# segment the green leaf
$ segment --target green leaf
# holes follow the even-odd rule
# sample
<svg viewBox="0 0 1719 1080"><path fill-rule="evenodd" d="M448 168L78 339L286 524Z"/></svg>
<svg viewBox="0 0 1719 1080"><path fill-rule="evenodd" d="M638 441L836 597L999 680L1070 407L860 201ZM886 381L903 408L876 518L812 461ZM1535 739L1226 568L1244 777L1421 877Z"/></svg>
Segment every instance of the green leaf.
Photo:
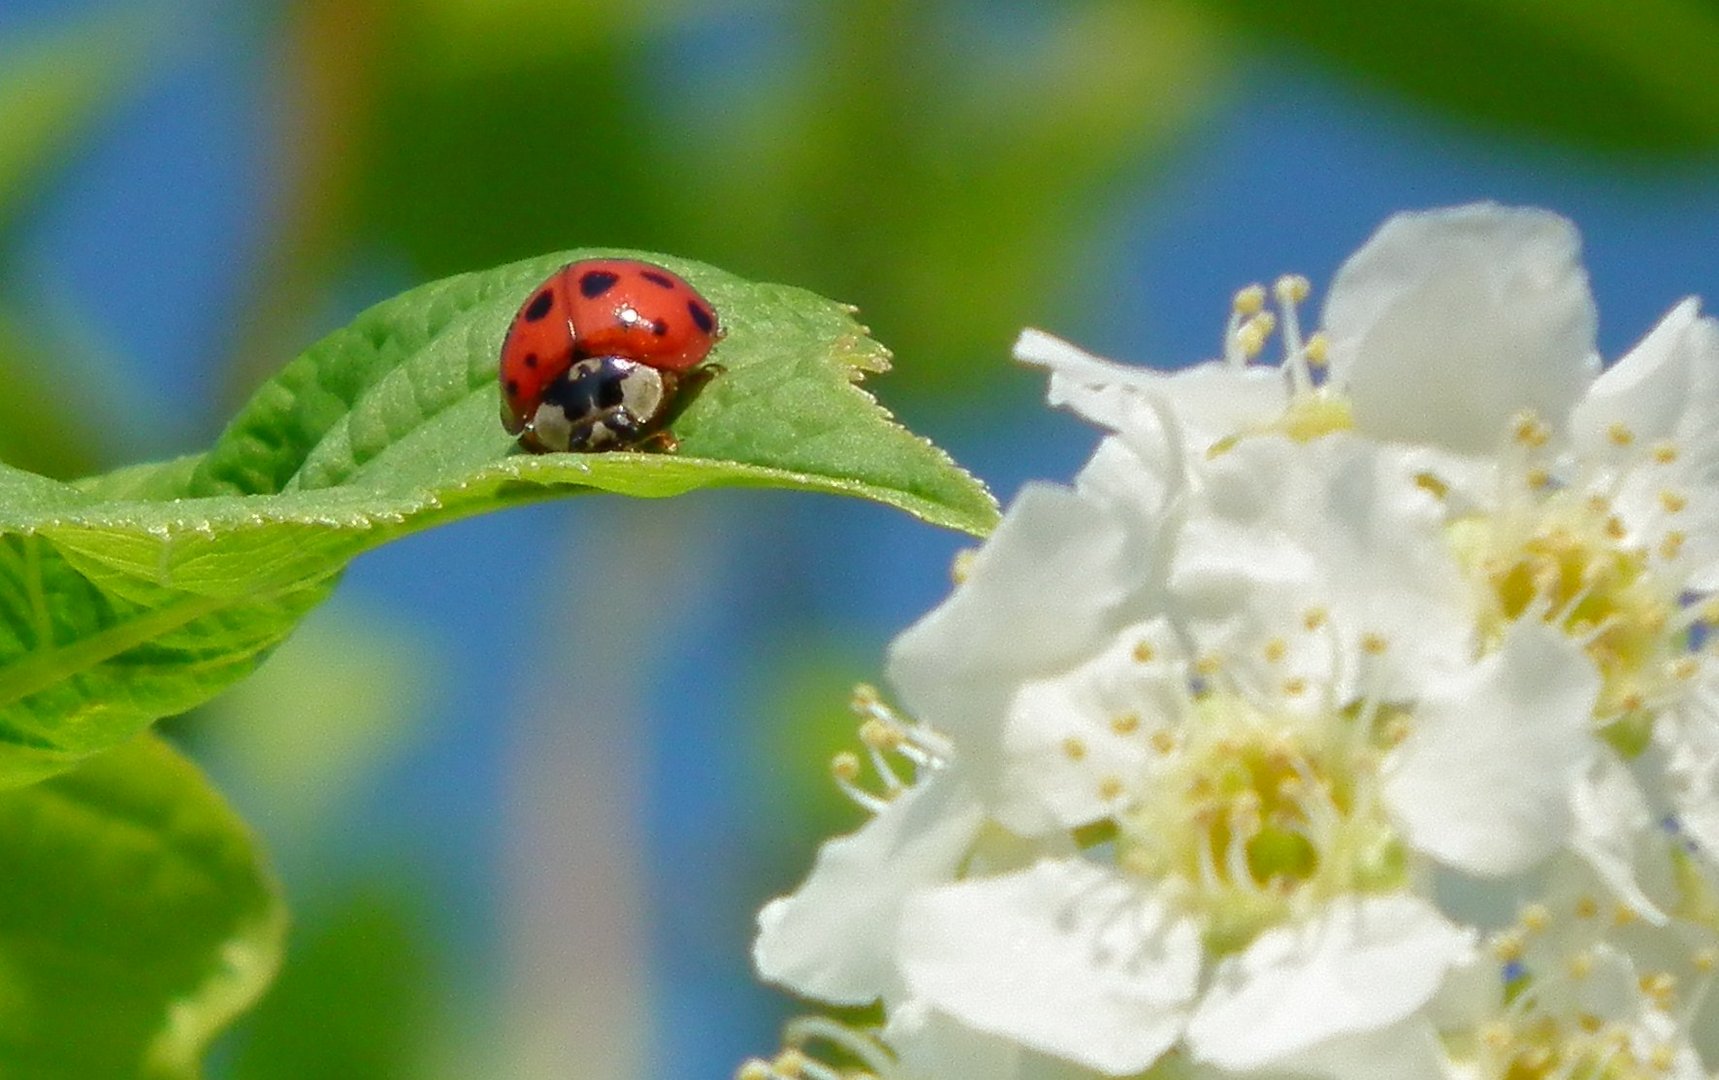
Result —
<svg viewBox="0 0 1719 1080"><path fill-rule="evenodd" d="M712 486L780 487L865 497L908 511L930 522L982 535L997 517L986 490L930 444L896 425L855 382L861 373L884 369L887 356L843 306L786 286L751 284L710 268L665 257L716 305L730 331L711 358L724 367L675 422L680 452L534 455L519 452L500 426L494 357L519 299L575 252L447 279L381 304L309 350L260 391L207 454L72 485L0 467L0 785L29 782L124 740L155 719L189 709L242 676L327 594L345 563L365 550L418 529L492 509L584 490L660 498Z"/></svg>
<svg viewBox="0 0 1719 1080"><path fill-rule="evenodd" d="M211 1036L256 999L278 966L285 929L284 909L247 829L192 765L154 736L144 736L42 784L0 794L0 1075L42 1080L139 1077L154 1080L197 1077L199 1059Z"/></svg>
<svg viewBox="0 0 1719 1080"><path fill-rule="evenodd" d="M239 1029L231 1074L236 1080L404 1080L434 1075L432 1062L443 1049L436 1025L445 1021L443 999L448 983L439 967L433 921L426 917L429 888L411 881L382 879L342 885L339 894L318 898L295 918L295 934L281 978Z"/></svg>
<svg viewBox="0 0 1719 1080"><path fill-rule="evenodd" d="M1305 0L1289 12L1264 0L1192 0L1232 20L1235 30L1273 44L1291 43L1309 49L1332 66L1467 119L1505 130L1528 130L1580 146L1612 152L1682 156L1712 152L1719 141L1719 6L1682 0L1559 0L1405 0L1358 9L1352 0Z"/></svg>

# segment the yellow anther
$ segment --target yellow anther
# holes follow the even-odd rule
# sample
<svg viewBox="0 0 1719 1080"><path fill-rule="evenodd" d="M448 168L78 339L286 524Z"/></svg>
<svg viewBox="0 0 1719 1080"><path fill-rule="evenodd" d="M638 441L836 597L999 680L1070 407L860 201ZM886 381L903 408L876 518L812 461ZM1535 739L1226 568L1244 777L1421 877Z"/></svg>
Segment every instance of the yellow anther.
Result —
<svg viewBox="0 0 1719 1080"><path fill-rule="evenodd" d="M950 571L952 581L957 585L964 584L970 577L975 563L978 557L978 549L968 548L957 552L952 561Z"/></svg>
<svg viewBox="0 0 1719 1080"><path fill-rule="evenodd" d="M1548 908L1542 904L1535 903L1524 906L1520 913L1519 920L1524 929L1532 933L1542 932L1550 922L1551 914Z"/></svg>
<svg viewBox="0 0 1719 1080"><path fill-rule="evenodd" d="M1138 730L1141 724L1141 720L1137 713L1125 713L1111 718L1110 725L1113 732L1120 736L1126 736L1132 734Z"/></svg>
<svg viewBox="0 0 1719 1080"><path fill-rule="evenodd" d="M880 750L892 750L900 746L905 738L904 733L895 726L874 718L862 723L858 732L860 740L867 746Z"/></svg>
<svg viewBox="0 0 1719 1080"><path fill-rule="evenodd" d="M1264 656L1267 661L1274 664L1280 662L1285 658L1287 651L1287 644L1282 638L1273 638L1264 645Z"/></svg>
<svg viewBox="0 0 1719 1080"><path fill-rule="evenodd" d="M1157 729L1149 736L1149 743L1153 750L1162 755L1167 755L1176 749L1177 743L1175 737L1167 729Z"/></svg>
<svg viewBox="0 0 1719 1080"><path fill-rule="evenodd" d="M1151 642L1143 640L1135 645L1132 652L1133 658L1140 663L1150 663L1156 659L1156 650Z"/></svg>
<svg viewBox="0 0 1719 1080"><path fill-rule="evenodd" d="M1512 419L1512 434L1515 441L1520 444L1532 448L1542 447L1550 439L1550 432L1535 413L1529 409L1516 414Z"/></svg>
<svg viewBox="0 0 1719 1080"><path fill-rule="evenodd" d="M1691 958L1692 965L1697 972L1709 973L1719 967L1719 950L1712 947L1705 947L1696 951Z"/></svg>
<svg viewBox="0 0 1719 1080"><path fill-rule="evenodd" d="M881 695L875 687L866 683L858 683L853 688L850 694L850 705L857 709L867 708L879 704L881 700Z"/></svg>
<svg viewBox="0 0 1719 1080"><path fill-rule="evenodd" d="M1661 1044L1654 1047L1648 1058L1649 1065L1655 1070L1661 1072L1669 1072L1677 1062L1677 1051L1673 1046Z"/></svg>
<svg viewBox="0 0 1719 1080"><path fill-rule="evenodd" d="M1688 501L1687 497L1682 493L1668 489L1659 492L1659 500L1662 507L1669 513L1679 513L1687 507Z"/></svg>
<svg viewBox="0 0 1719 1080"><path fill-rule="evenodd" d="M1653 972L1644 974L1639 978L1638 983L1643 993L1657 1000L1668 998L1675 994L1676 986L1676 978L1667 972Z"/></svg>
<svg viewBox="0 0 1719 1080"><path fill-rule="evenodd" d="M1413 477L1413 481L1417 487L1430 493L1434 498L1442 501L1448 496L1450 488L1448 483L1433 473L1427 472L1419 472Z"/></svg>
<svg viewBox="0 0 1719 1080"><path fill-rule="evenodd" d="M1270 328L1264 325L1268 317L1263 314L1251 319L1237 330L1235 337L1236 344L1243 355L1249 358L1257 356L1262 350L1270 332Z"/></svg>
<svg viewBox="0 0 1719 1080"><path fill-rule="evenodd" d="M1604 1026L1604 1021L1598 1016L1592 1013L1585 1012L1578 1014L1576 1020L1577 1026L1586 1033L1591 1035L1600 1031Z"/></svg>
<svg viewBox="0 0 1719 1080"><path fill-rule="evenodd" d="M1700 672L1700 664L1698 659L1692 656L1685 656L1677 659L1671 666L1671 672L1674 678L1681 681L1693 680Z"/></svg>
<svg viewBox="0 0 1719 1080"><path fill-rule="evenodd" d="M1274 283L1274 294L1280 302L1288 304L1299 304L1305 302L1311 294L1312 287L1310 281L1302 275L1288 274L1279 277Z"/></svg>
<svg viewBox="0 0 1719 1080"><path fill-rule="evenodd" d="M1288 697L1299 697L1305 693L1308 685L1306 679L1298 676L1285 679L1282 684L1282 692Z"/></svg>
<svg viewBox="0 0 1719 1080"><path fill-rule="evenodd" d="M843 751L833 756L830 765L831 771L835 778L842 781L853 782L861 773L861 764L857 755L851 752Z"/></svg>
<svg viewBox="0 0 1719 1080"><path fill-rule="evenodd" d="M1409 735L1413 729L1413 723L1409 716L1402 714L1392 716L1383 723L1380 729L1386 745L1391 746L1400 745Z"/></svg>
<svg viewBox="0 0 1719 1080"><path fill-rule="evenodd" d="M1568 962L1568 972L1573 979L1584 980L1592 974L1595 964L1594 956L1589 952L1583 951L1573 955Z"/></svg>
<svg viewBox="0 0 1719 1080"><path fill-rule="evenodd" d="M1631 445L1635 441L1635 436L1632 430L1621 422L1614 422L1607 428L1607 437L1615 446L1624 447Z"/></svg>
<svg viewBox="0 0 1719 1080"><path fill-rule="evenodd" d="M1329 617L1328 610L1321 608L1313 608L1306 611L1303 616L1303 626L1309 632L1317 630L1325 624Z"/></svg>
<svg viewBox="0 0 1719 1080"><path fill-rule="evenodd" d="M1587 919L1595 917L1598 913L1598 902L1591 896L1585 895L1578 898L1573 908L1575 915L1579 918Z"/></svg>
<svg viewBox="0 0 1719 1080"><path fill-rule="evenodd" d="M1100 781L1098 792L1101 800L1108 802L1118 799L1124 794L1124 784L1120 778L1113 776L1107 776Z"/></svg>
<svg viewBox="0 0 1719 1080"><path fill-rule="evenodd" d="M1615 906L1613 913L1613 921L1615 925L1624 926L1636 922L1639 917L1635 911L1625 905L1620 904Z"/></svg>
<svg viewBox="0 0 1719 1080"><path fill-rule="evenodd" d="M743 1064L737 1071L735 1075L735 1080L771 1080L771 1069L769 1063L758 1059L751 1059Z"/></svg>
<svg viewBox="0 0 1719 1080"><path fill-rule="evenodd" d="M1668 532L1663 536L1659 548L1659 554L1661 558L1668 561L1676 559L1680 554L1687 539L1686 534L1680 531L1674 530Z"/></svg>
<svg viewBox="0 0 1719 1080"><path fill-rule="evenodd" d="M1514 1041L1514 1033L1508 1025L1502 1022L1493 1022L1485 1025L1480 1032L1481 1040L1491 1049L1496 1052L1500 1052L1510 1047Z"/></svg>
<svg viewBox="0 0 1719 1080"><path fill-rule="evenodd" d="M1611 515L1605 521L1604 530L1608 538L1614 541L1622 541L1628 534L1627 527L1623 520L1616 515Z"/></svg>
<svg viewBox="0 0 1719 1080"><path fill-rule="evenodd" d="M1370 632L1363 635L1360 642L1362 650L1369 655L1377 656L1385 654L1388 650L1389 644L1385 637L1376 633Z"/></svg>
<svg viewBox="0 0 1719 1080"><path fill-rule="evenodd" d="M1610 500L1603 495L1593 494L1586 499L1586 506L1589 512L1597 516L1608 515L1611 509Z"/></svg>
<svg viewBox="0 0 1719 1080"><path fill-rule="evenodd" d="M1524 944L1521 935L1513 930L1498 935L1491 943L1491 950L1495 958L1504 963L1509 963L1519 960L1523 956Z"/></svg>
<svg viewBox="0 0 1719 1080"><path fill-rule="evenodd" d="M1065 756L1071 761L1078 762L1084 759L1087 753L1087 746L1083 740L1075 736L1069 736L1062 741L1061 748Z"/></svg>
<svg viewBox="0 0 1719 1080"><path fill-rule="evenodd" d="M1304 344L1303 354L1310 367L1317 368L1323 368L1329 363L1329 338L1322 330L1311 335Z"/></svg>
<svg viewBox="0 0 1719 1080"><path fill-rule="evenodd" d="M1263 310L1266 299L1266 291L1261 284L1252 284L1238 291L1233 298L1232 310L1245 318L1258 314Z"/></svg>
<svg viewBox="0 0 1719 1080"><path fill-rule="evenodd" d="M1666 465L1673 463L1678 460L1679 452L1675 445L1669 442L1663 442L1658 444L1653 448L1652 455L1654 461L1659 464Z"/></svg>
<svg viewBox="0 0 1719 1080"><path fill-rule="evenodd" d="M808 1059L802 1051L792 1048L782 1050L773 1063L776 1072L782 1076L790 1078L798 1078L804 1075Z"/></svg>
<svg viewBox="0 0 1719 1080"><path fill-rule="evenodd" d="M1195 659L1194 669L1197 674L1203 677L1210 677L1219 673L1222 669L1221 659L1213 654L1207 654Z"/></svg>

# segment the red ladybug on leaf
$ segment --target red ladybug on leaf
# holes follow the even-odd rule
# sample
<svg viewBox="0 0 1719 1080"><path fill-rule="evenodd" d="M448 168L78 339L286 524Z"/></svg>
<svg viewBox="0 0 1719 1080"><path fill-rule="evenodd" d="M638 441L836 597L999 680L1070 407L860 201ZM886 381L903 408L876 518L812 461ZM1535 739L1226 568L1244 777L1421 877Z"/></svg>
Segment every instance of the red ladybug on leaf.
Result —
<svg viewBox="0 0 1719 1080"><path fill-rule="evenodd" d="M698 367L724 333L714 306L682 278L665 268L635 259L601 259L576 261L555 272L527 297L514 317L501 350L502 424L530 451L599 451L633 448L674 449L675 442L665 426L685 394L717 371L714 367Z"/></svg>

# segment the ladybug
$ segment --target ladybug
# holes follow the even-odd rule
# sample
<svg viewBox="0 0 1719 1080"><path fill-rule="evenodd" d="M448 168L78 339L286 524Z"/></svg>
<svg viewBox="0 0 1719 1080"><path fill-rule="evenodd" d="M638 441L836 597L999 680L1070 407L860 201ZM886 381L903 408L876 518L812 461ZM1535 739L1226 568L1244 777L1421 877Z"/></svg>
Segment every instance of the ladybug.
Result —
<svg viewBox="0 0 1719 1080"><path fill-rule="evenodd" d="M714 307L685 280L662 266L627 258L576 261L555 272L528 295L511 323L500 354L503 426L531 451L599 451L640 447L674 448L673 436L664 429L686 394L719 370L700 364L724 333Z"/></svg>

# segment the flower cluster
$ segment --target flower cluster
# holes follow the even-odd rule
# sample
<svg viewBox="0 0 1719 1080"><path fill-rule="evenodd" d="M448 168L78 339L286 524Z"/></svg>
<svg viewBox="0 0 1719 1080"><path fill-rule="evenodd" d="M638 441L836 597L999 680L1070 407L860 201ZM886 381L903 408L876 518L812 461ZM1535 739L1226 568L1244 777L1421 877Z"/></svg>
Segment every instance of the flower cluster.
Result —
<svg viewBox="0 0 1719 1080"><path fill-rule="evenodd" d="M900 712L864 687L856 696L864 753L836 760L837 781L873 814L863 829L825 844L805 884L762 910L754 958L764 979L833 1005L882 1005L875 1024L804 1020L780 1056L743 1066L745 1079L1022 1080L1257 1076L1450 1080L1697 1080L1719 1062L1719 1019L1703 1012L1719 946L1719 665L1708 639L1719 581L1719 325L1685 300L1627 355L1605 368L1595 348L1595 311L1570 223L1546 212L1479 205L1394 217L1340 269L1314 333L1300 323L1310 283L1293 276L1236 295L1219 359L1170 374L1115 365L1035 330L1021 335L1016 356L1050 371L1050 398L1103 428L1102 444L1072 486L1027 487L988 542L957 567L958 588L892 645L888 672Z"/></svg>

